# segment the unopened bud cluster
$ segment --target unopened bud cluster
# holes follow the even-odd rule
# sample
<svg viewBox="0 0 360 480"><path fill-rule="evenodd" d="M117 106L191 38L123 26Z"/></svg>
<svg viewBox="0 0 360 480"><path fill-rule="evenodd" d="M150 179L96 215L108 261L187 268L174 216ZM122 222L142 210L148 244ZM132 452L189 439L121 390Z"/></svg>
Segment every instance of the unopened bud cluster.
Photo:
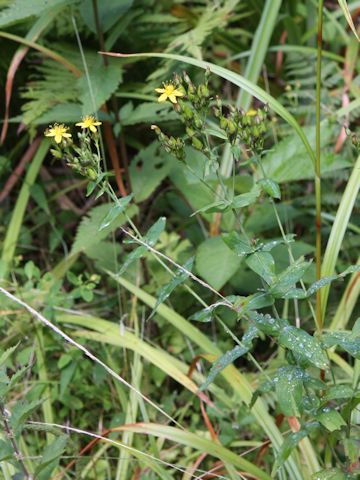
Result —
<svg viewBox="0 0 360 480"><path fill-rule="evenodd" d="M203 151L208 157L210 153L204 133L206 122L210 109L211 98L208 83L210 72L206 70L204 78L204 82L196 86L193 83L185 71L181 77L177 76L175 77L178 83L180 83L185 93L185 97L179 100L175 108L185 126L186 132L190 141L192 146L198 150Z"/></svg>
<svg viewBox="0 0 360 480"><path fill-rule="evenodd" d="M226 134L230 143L234 145L238 142L244 144L255 153L259 153L263 150L264 138L267 128L267 106L247 112L241 109L238 109L232 106L228 107L228 113L224 116L221 100L217 97L214 113L219 120L220 127Z"/></svg>
<svg viewBox="0 0 360 480"><path fill-rule="evenodd" d="M167 152L171 153L180 160L185 160L185 142L190 143L192 147L204 153L210 161L217 163L217 155L216 151L217 145L213 149L208 126L209 115L213 114L218 122L218 126L225 134L234 151L240 152L241 144L254 153L259 155L264 147L264 141L267 130L267 116L268 110L267 106L247 112L232 106L224 106L220 98L211 96L208 84L210 73L207 69L202 84L195 85L185 71L181 76L175 75L172 83L166 84L164 89L157 89L157 91L166 93L166 88L170 90L168 94L174 109L179 115L185 127L186 136L183 141L181 138L169 137L163 133L159 127L155 125L151 127L157 135L160 142ZM172 93L178 96L171 100ZM162 97L158 100L162 102Z"/></svg>
<svg viewBox="0 0 360 480"><path fill-rule="evenodd" d="M157 135L160 142L164 148L166 152L170 153L180 160L184 160L185 155L184 146L185 146L184 142L181 138L177 138L170 136L165 135L157 125L152 125L150 129L154 130Z"/></svg>
<svg viewBox="0 0 360 480"><path fill-rule="evenodd" d="M54 157L64 159L69 167L79 174L91 180L95 180L98 176L99 164L100 160L98 154L93 152L92 147L94 141L94 137L98 134L90 134L82 132L78 133L79 145L72 143L67 144L63 142L57 145L51 151ZM96 137L95 142L99 141Z"/></svg>

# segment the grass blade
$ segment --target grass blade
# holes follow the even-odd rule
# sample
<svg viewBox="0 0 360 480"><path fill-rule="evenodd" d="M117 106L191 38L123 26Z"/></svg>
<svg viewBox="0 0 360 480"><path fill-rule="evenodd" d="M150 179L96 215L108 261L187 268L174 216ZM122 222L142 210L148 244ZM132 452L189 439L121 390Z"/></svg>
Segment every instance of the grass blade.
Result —
<svg viewBox="0 0 360 480"><path fill-rule="evenodd" d="M336 264L343 240L357 195L360 188L360 155L355 164L339 205L326 248L322 264L321 275L323 277L332 275L334 273ZM325 317L330 285L326 285L321 291L321 295L322 315L324 320Z"/></svg>

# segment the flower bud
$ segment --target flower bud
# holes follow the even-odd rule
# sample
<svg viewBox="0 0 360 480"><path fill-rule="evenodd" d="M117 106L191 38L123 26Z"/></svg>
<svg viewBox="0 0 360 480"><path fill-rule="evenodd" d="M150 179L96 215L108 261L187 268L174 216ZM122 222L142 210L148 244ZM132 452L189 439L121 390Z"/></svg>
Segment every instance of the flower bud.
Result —
<svg viewBox="0 0 360 480"><path fill-rule="evenodd" d="M192 137L192 144L194 148L198 150L202 150L203 148L203 143L196 137Z"/></svg>

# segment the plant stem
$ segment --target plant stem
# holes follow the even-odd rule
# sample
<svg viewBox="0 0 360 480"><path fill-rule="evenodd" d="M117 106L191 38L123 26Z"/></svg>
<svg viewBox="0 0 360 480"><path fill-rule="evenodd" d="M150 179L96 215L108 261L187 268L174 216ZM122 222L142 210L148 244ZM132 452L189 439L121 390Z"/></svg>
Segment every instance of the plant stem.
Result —
<svg viewBox="0 0 360 480"><path fill-rule="evenodd" d="M320 130L321 112L321 66L322 44L323 12L323 0L318 0L318 21L317 44L317 63L316 86L316 149L315 154L316 158L315 169L315 186L316 208L316 279L320 281L321 275L321 134ZM319 331L321 331L322 327L321 290L316 291L316 324Z"/></svg>
<svg viewBox="0 0 360 480"><path fill-rule="evenodd" d="M25 478L28 480L32 480L32 475L28 471L25 464L21 453L16 442L14 432L13 432L9 423L7 419L7 413L4 404L0 403L0 411L2 418L5 432L12 446L14 453L15 457L18 461Z"/></svg>

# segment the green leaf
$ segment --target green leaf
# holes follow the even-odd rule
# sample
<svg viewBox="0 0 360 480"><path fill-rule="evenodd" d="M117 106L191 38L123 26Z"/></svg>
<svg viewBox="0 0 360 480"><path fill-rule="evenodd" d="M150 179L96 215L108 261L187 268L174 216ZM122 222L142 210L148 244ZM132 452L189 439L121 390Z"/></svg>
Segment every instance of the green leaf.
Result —
<svg viewBox="0 0 360 480"><path fill-rule="evenodd" d="M160 217L150 228L144 237L143 240L146 244L152 247L155 245L161 234L164 231L166 223L166 217ZM131 263L140 258L146 253L148 249L145 245L141 245L130 253L126 258L123 264L118 273L119 276L126 270Z"/></svg>
<svg viewBox="0 0 360 480"><path fill-rule="evenodd" d="M125 215L121 214L107 227L104 228L100 231L99 229L109 211L113 206L112 202L94 207L87 215L83 217L78 228L74 242L71 251L71 256L79 252L84 251L102 241L113 231L118 227L126 223L126 219ZM130 205L127 211L127 216L130 218L136 214L138 210L135 205Z"/></svg>
<svg viewBox="0 0 360 480"><path fill-rule="evenodd" d="M107 227L125 210L127 205L129 204L133 197L133 194L131 194L126 196L119 199L118 199L117 203L116 203L110 207L109 211L102 222L99 228L99 232Z"/></svg>
<svg viewBox="0 0 360 480"><path fill-rule="evenodd" d="M13 408L11 414L10 418L10 422L11 426L15 433L17 433L22 430L23 425L27 419L32 413L35 410L43 403L43 399L39 399L41 400L37 400L30 402L17 402Z"/></svg>
<svg viewBox="0 0 360 480"><path fill-rule="evenodd" d="M132 102L127 103L121 108L120 112L121 124L127 126L135 125L140 123L149 124L159 124L163 122L175 121L178 120L178 115L170 106L168 102L164 103L161 103L157 102L146 102L141 104L134 108ZM165 152L162 148L160 152ZM145 147L141 152L147 149ZM132 165L133 161L132 159L131 166Z"/></svg>
<svg viewBox="0 0 360 480"><path fill-rule="evenodd" d="M241 264L241 259L227 247L220 236L214 237L208 239L199 246L196 253L196 268L199 274L214 288L218 290L222 288L226 283L234 274Z"/></svg>
<svg viewBox="0 0 360 480"><path fill-rule="evenodd" d="M47 200L46 195L43 188L38 184L35 184L31 186L30 191L31 195L39 207L45 211L50 216L50 212Z"/></svg>
<svg viewBox="0 0 360 480"><path fill-rule="evenodd" d="M83 105L83 115L94 114L105 103L116 90L119 84L122 80L122 70L120 65L112 63L106 66L105 66L102 61L100 57L96 64L89 69L89 80L86 74L80 77L77 82L77 86L80 92L80 100ZM91 85L91 91L89 88L89 81Z"/></svg>
<svg viewBox="0 0 360 480"><path fill-rule="evenodd" d="M345 474L339 469L335 468L332 468L328 469L322 470L312 475L312 480L347 480L347 478Z"/></svg>
<svg viewBox="0 0 360 480"><path fill-rule="evenodd" d="M13 448L9 440L4 440L0 439L0 462L11 459L13 458L14 454Z"/></svg>
<svg viewBox="0 0 360 480"><path fill-rule="evenodd" d="M225 306L228 307L228 304L222 301L215 303L199 311L192 315L189 319L191 321L197 321L201 322L206 323L211 321L213 317L215 309L221 306ZM229 296L225 298L230 302L233 303L236 299L238 297L234 296Z"/></svg>
<svg viewBox="0 0 360 480"><path fill-rule="evenodd" d="M148 146L140 151L131 162L129 170L132 188L137 202L141 202L148 198L166 177L174 164L174 159L161 148L160 144L156 140Z"/></svg>
<svg viewBox="0 0 360 480"><path fill-rule="evenodd" d="M360 360L360 341L358 337L353 337L352 333L348 332L340 331L325 333L322 338L322 342L327 349L333 346L338 346L347 352L355 358Z"/></svg>
<svg viewBox="0 0 360 480"><path fill-rule="evenodd" d="M301 440L308 436L310 432L314 431L314 430L318 429L319 424L314 422L313 424L309 424L304 426L297 432L290 433L285 439L279 450L277 455L276 460L273 471L276 471L278 468L282 467L284 463L291 453Z"/></svg>
<svg viewBox="0 0 360 480"><path fill-rule="evenodd" d="M268 285L272 284L276 277L275 272L275 264L274 260L272 256L269 252L256 252L245 259L246 263L250 269L256 273L265 280Z"/></svg>
<svg viewBox="0 0 360 480"><path fill-rule="evenodd" d="M181 269L178 269L175 274L175 275L168 284L164 286L159 290L158 295L157 301L153 311L156 311L159 305L165 301L170 295L175 288L182 283L189 277L189 273ZM190 258L183 266L186 270L191 272L194 262L194 258Z"/></svg>
<svg viewBox="0 0 360 480"><path fill-rule="evenodd" d="M276 337L280 335L281 330L281 326L279 322L268 314L263 314L256 312L249 312L249 317L255 324L259 330L263 332L267 335L275 336Z"/></svg>
<svg viewBox="0 0 360 480"><path fill-rule="evenodd" d="M117 0L101 0L97 6L101 31L105 33L130 9L133 3L133 0L121 0L121 3ZM94 17L93 5L92 0L82 0L79 11L85 23L93 33L97 34L97 30Z"/></svg>
<svg viewBox="0 0 360 480"><path fill-rule="evenodd" d="M283 414L288 417L293 416L299 417L303 409L302 403L303 399L303 370L297 367L288 366L279 369L277 372L276 378L274 378L276 392L280 408Z"/></svg>
<svg viewBox="0 0 360 480"><path fill-rule="evenodd" d="M9 348L2 353L0 357L0 366L3 366L8 359L13 353L16 349L18 347L19 343L14 346Z"/></svg>
<svg viewBox="0 0 360 480"><path fill-rule="evenodd" d="M348 24L358 41L360 41L356 28L353 22L352 17L347 4L346 0L338 0L338 2L343 12Z"/></svg>
<svg viewBox="0 0 360 480"><path fill-rule="evenodd" d="M319 411L316 416L317 419L325 428L331 432L342 429L340 427L346 426L346 422L337 410L328 408L329 407L325 407Z"/></svg>
<svg viewBox="0 0 360 480"><path fill-rule="evenodd" d="M354 391L351 387L350 385L333 385L329 387L326 391L325 395L322 397L322 401L327 402L333 400L344 399L348 399L353 397L354 395Z"/></svg>
<svg viewBox="0 0 360 480"><path fill-rule="evenodd" d="M219 373L229 365L239 358L245 354L251 349L253 340L258 337L259 333L258 329L252 324L244 335L241 341L241 345L237 345L231 350L220 356L213 364L211 368L208 376L205 382L201 385L200 389L205 390L214 380Z"/></svg>
<svg viewBox="0 0 360 480"><path fill-rule="evenodd" d="M45 448L40 463L36 469L35 474L37 479L41 480L45 480L50 478L52 472L57 465L59 461L60 457L63 453L65 449L68 438L66 435L61 435Z"/></svg>
<svg viewBox="0 0 360 480"><path fill-rule="evenodd" d="M236 209L242 208L246 206L248 206L254 203L259 196L261 192L261 191L257 185L255 185L250 192L241 194L234 197L231 203L231 206Z"/></svg>
<svg viewBox="0 0 360 480"><path fill-rule="evenodd" d="M313 169L311 160L306 152L306 148L299 137L295 134L291 134L278 142L262 159L262 163L267 177L280 184L288 182L313 178ZM321 134L321 165L322 173L342 168L347 165L338 154L336 156L330 148L332 140L335 134L335 130L334 125L327 123L322 125ZM313 149L315 148L315 127L304 127L303 131L308 139Z"/></svg>
<svg viewBox="0 0 360 480"><path fill-rule="evenodd" d="M306 262L302 259L304 258L300 258L293 263L284 271L279 274L271 288L270 292L277 298L280 298L284 296L291 290L292 290L296 283L301 280L309 268L311 264L310 262Z"/></svg>
<svg viewBox="0 0 360 480"><path fill-rule="evenodd" d="M279 338L280 345L295 353L301 357L304 357L317 367L323 369L328 367L328 360L317 339L310 335L304 330L291 326L286 326L281 332Z"/></svg>
<svg viewBox="0 0 360 480"><path fill-rule="evenodd" d="M278 199L281 199L281 193L279 185L275 181L270 179L271 178L263 178L257 182L260 186L270 197Z"/></svg>
<svg viewBox="0 0 360 480"><path fill-rule="evenodd" d="M253 246L249 242L246 236L239 233L235 231L230 231L232 232L222 234L221 237L225 244L234 252L241 257L251 254L254 250Z"/></svg>
<svg viewBox="0 0 360 480"><path fill-rule="evenodd" d="M247 297L239 297L239 300L235 302L235 307L239 313L244 314L249 314L253 310L260 309L269 306L273 305L274 301L273 296L263 292L259 292L254 294Z"/></svg>
<svg viewBox="0 0 360 480"><path fill-rule="evenodd" d="M50 2L47 0L31 0L31 2L28 0L15 0L8 2L9 6L5 9L0 12L0 28L7 27L14 23L19 21L24 20L30 17L39 16L44 13L48 12L50 13L53 8L63 5L65 6L71 3L71 0L53 0Z"/></svg>

